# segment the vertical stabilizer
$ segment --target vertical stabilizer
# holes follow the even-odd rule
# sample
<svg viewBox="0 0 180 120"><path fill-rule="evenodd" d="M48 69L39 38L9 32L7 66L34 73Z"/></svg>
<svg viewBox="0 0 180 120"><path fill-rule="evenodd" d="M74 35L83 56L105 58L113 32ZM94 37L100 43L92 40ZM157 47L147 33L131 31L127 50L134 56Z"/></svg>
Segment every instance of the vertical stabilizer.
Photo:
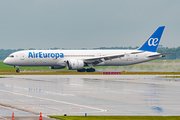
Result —
<svg viewBox="0 0 180 120"><path fill-rule="evenodd" d="M146 51L155 52L156 52L158 46L162 35L163 31L165 27L166 26L159 26L161 27L157 28L157 30L146 40L144 44L139 47L138 50Z"/></svg>

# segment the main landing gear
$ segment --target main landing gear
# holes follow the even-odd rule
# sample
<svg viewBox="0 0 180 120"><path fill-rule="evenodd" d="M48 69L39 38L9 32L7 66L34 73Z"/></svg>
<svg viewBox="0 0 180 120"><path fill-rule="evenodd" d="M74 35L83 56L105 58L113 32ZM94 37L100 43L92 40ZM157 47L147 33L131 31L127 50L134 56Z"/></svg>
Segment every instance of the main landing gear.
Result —
<svg viewBox="0 0 180 120"><path fill-rule="evenodd" d="M90 68L85 70L88 72L95 72L95 69L94 68Z"/></svg>
<svg viewBox="0 0 180 120"><path fill-rule="evenodd" d="M86 68L88 69L83 68L83 69L76 70L79 72L95 72L95 69L93 68Z"/></svg>
<svg viewBox="0 0 180 120"><path fill-rule="evenodd" d="M86 72L86 69L84 68L82 69L76 70L79 72Z"/></svg>

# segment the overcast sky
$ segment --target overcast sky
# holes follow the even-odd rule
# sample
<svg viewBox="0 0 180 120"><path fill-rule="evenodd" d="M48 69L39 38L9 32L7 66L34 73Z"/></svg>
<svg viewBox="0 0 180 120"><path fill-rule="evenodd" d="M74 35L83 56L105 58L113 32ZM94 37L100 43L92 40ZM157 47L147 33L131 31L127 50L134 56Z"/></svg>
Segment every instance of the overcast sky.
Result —
<svg viewBox="0 0 180 120"><path fill-rule="evenodd" d="M125 46L133 46L131 47L139 46L153 33L156 28L163 25L166 26L160 44L166 47L176 47L180 46L180 0L0 0L0 49L16 49L20 48L27 49L29 48L44 49L56 47L61 48L87 48Z"/></svg>

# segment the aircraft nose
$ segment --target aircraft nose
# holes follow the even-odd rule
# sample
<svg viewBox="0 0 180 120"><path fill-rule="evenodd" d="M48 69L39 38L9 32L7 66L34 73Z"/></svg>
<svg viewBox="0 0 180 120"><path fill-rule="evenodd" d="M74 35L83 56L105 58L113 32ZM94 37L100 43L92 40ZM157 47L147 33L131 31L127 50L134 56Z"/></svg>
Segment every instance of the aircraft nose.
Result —
<svg viewBox="0 0 180 120"><path fill-rule="evenodd" d="M8 63L8 58L6 58L3 62L4 64L8 64L9 62Z"/></svg>

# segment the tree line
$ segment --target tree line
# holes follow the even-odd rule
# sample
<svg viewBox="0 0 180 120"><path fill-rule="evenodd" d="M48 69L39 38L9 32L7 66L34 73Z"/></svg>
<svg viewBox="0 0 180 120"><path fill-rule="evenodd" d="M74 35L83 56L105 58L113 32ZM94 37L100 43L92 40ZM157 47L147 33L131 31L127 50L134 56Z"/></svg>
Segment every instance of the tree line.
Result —
<svg viewBox="0 0 180 120"><path fill-rule="evenodd" d="M157 49L158 54L159 53L170 53L172 54L167 54L166 57L160 59L180 59L180 47L174 48L175 47L171 48L166 47L164 48L165 47L161 48L163 47ZM23 49L0 49L0 60L3 60L12 53L18 51L25 50ZM135 47L128 46L130 47L106 47L92 48L93 50L97 50L97 49L101 50L106 49L137 49L138 47L139 46ZM51 50L62 49L66 50L69 48L60 48L54 47L56 48L50 48ZM35 50L34 48L30 48L27 50ZM85 50L88 48L82 48L81 49Z"/></svg>

